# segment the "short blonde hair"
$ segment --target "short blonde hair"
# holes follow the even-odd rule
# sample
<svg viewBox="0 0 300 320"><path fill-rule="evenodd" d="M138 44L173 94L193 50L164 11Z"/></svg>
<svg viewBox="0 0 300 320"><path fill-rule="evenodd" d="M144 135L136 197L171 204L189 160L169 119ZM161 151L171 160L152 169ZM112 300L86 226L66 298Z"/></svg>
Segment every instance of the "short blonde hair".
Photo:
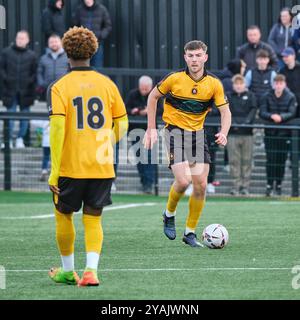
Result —
<svg viewBox="0 0 300 320"><path fill-rule="evenodd" d="M245 83L245 78L240 74L235 74L237 75L233 76L232 81L234 83L241 82Z"/></svg>
<svg viewBox="0 0 300 320"><path fill-rule="evenodd" d="M86 28L82 27L73 27L68 30L64 35L62 41L63 47L68 57L74 60L82 60L91 59L93 55L97 52L98 48L98 41L94 33L90 30Z"/></svg>

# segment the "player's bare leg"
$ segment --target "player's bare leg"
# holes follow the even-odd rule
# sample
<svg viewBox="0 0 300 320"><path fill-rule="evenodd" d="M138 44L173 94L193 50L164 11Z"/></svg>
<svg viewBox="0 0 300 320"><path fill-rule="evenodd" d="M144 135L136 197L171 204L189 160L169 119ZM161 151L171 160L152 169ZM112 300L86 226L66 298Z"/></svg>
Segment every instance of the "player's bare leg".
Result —
<svg viewBox="0 0 300 320"><path fill-rule="evenodd" d="M190 166L192 183L193 183L193 192L189 200L189 212L186 223L186 227L183 239L185 243L193 247L203 247L197 240L196 233L196 229L202 212L205 204L206 191L208 172L209 174L209 164L195 164Z"/></svg>
<svg viewBox="0 0 300 320"><path fill-rule="evenodd" d="M172 171L174 175L175 180L171 187L167 204L167 207L163 214L164 228L164 233L170 240L174 240L176 237L175 219L176 213L176 208L180 200L184 194L191 181L190 175L190 171L189 167L188 162L183 162L172 165Z"/></svg>

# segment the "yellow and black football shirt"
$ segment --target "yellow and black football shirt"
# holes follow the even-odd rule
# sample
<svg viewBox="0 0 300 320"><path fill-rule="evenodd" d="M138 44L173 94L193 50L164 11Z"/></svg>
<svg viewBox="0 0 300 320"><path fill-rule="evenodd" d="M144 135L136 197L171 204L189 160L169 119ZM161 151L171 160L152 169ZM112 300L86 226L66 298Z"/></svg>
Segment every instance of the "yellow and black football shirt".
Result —
<svg viewBox="0 0 300 320"><path fill-rule="evenodd" d="M71 69L69 73L60 78L49 86L47 97L50 117L56 115L65 116L65 138L62 153L60 172L60 177L98 179L113 178L115 175L113 165L113 151L110 139L114 118L122 117L126 115L126 111L125 106L118 89L114 83L107 77L99 73L90 67L79 67Z"/></svg>
<svg viewBox="0 0 300 320"><path fill-rule="evenodd" d="M158 91L165 96L163 119L165 123L173 125L189 131L195 131L203 129L204 122L207 114L214 103L218 107L225 106L228 102L221 81L215 76L205 70L203 75L199 80L195 81L190 75L188 69L172 73L165 77L157 86Z"/></svg>

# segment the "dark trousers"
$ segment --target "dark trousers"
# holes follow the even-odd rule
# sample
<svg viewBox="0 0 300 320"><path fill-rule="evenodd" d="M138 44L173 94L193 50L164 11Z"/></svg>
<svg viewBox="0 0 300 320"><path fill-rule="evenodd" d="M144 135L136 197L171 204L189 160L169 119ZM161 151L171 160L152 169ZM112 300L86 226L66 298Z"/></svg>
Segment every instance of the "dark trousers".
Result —
<svg viewBox="0 0 300 320"><path fill-rule="evenodd" d="M208 183L212 183L215 181L216 165L216 151L218 150L218 146L215 142L215 134L218 131L214 132L215 131L210 132L209 130L206 130L207 136L206 135L209 151L211 157L211 161L209 173L208 178Z"/></svg>
<svg viewBox="0 0 300 320"><path fill-rule="evenodd" d="M155 176L156 164L152 164L151 161L151 150L143 150L144 156L145 157L149 159L144 159L143 163L139 162L137 164L137 168L140 178L141 183L143 187L144 188L152 188L153 185L155 181ZM137 157L140 157L140 150L138 150L137 155Z"/></svg>
<svg viewBox="0 0 300 320"><path fill-rule="evenodd" d="M50 159L50 147L43 147L43 155L42 166L42 170L48 170L49 163Z"/></svg>
<svg viewBox="0 0 300 320"><path fill-rule="evenodd" d="M274 135L276 136L265 136L264 140L266 153L266 164L267 184L273 187L273 182L275 181L277 185L281 185L282 181L284 177L285 168L285 164L287 157L289 149L289 137L283 137Z"/></svg>

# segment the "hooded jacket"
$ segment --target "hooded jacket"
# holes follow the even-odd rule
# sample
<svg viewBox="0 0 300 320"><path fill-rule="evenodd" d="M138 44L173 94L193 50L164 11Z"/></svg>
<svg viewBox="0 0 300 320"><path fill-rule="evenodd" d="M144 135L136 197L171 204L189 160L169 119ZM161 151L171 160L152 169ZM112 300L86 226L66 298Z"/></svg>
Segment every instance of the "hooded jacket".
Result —
<svg viewBox="0 0 300 320"><path fill-rule="evenodd" d="M12 105L14 97L19 93L20 101L20 108L30 106L34 103L37 65L37 59L35 53L28 48L22 48L18 47L14 44L6 48L2 52L0 69L3 81L2 95L3 105L9 108Z"/></svg>
<svg viewBox="0 0 300 320"><path fill-rule="evenodd" d="M278 57L281 57L281 54L284 49L292 45L292 40L294 32L292 26L288 27L283 26L281 23L276 23L272 28L269 35L268 39L268 43L269 43L276 53Z"/></svg>
<svg viewBox="0 0 300 320"><path fill-rule="evenodd" d="M78 27L82 26L87 28L93 31L99 41L106 39L112 29L111 19L108 10L102 4L98 4L95 0L93 6L89 7L84 3L84 0L82 0L82 3L78 6L73 15L73 24Z"/></svg>
<svg viewBox="0 0 300 320"><path fill-rule="evenodd" d="M42 24L42 30L45 34L45 40L47 41L49 37L53 34L57 34L61 37L63 36L66 30L66 26L62 10L57 8L56 5L57 0L49 0L47 8L44 9L42 15L41 26ZM63 2L63 7L64 5L64 0Z"/></svg>

